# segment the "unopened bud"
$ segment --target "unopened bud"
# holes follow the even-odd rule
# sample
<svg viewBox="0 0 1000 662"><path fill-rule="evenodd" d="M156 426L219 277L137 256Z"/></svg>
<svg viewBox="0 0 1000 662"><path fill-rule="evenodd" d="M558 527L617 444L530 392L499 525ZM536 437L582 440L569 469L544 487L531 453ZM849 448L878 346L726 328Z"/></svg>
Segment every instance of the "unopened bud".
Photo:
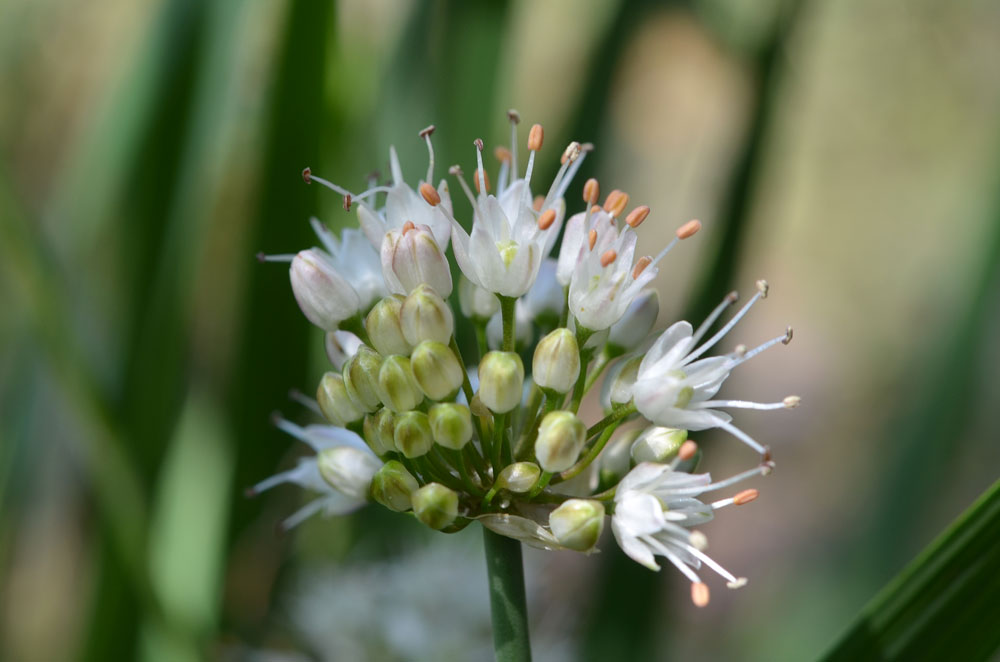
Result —
<svg viewBox="0 0 1000 662"><path fill-rule="evenodd" d="M328 255L318 249L310 249L299 252L293 259L290 268L290 277L293 293L300 308L310 322L328 331L336 330L339 323L357 314L360 306L360 299L350 283L338 273L336 266Z"/></svg>
<svg viewBox="0 0 1000 662"><path fill-rule="evenodd" d="M382 356L369 347L362 345L354 356L348 360L343 369L343 379L347 392L351 399L358 407L366 412L372 412L376 410L380 403L377 387L379 370L382 362Z"/></svg>
<svg viewBox="0 0 1000 662"><path fill-rule="evenodd" d="M423 400L423 394L420 390L412 371L409 359L399 355L393 355L385 358L379 371L378 386L379 397L385 406L397 413L413 409Z"/></svg>
<svg viewBox="0 0 1000 662"><path fill-rule="evenodd" d="M472 438L473 428L470 408L464 405L456 403L440 403L431 407L428 417L433 439L437 443L444 447L456 450L462 449Z"/></svg>
<svg viewBox="0 0 1000 662"><path fill-rule="evenodd" d="M478 394L482 402L494 413L504 413L512 410L520 403L522 395L524 372L523 364L518 354L513 352L491 351L484 356L479 365L479 375L480 385Z"/></svg>
<svg viewBox="0 0 1000 662"><path fill-rule="evenodd" d="M581 367L578 344L573 333L565 328L557 328L544 337L537 345L534 353L532 367L532 376L538 386L544 389L550 389L558 393L564 394L570 391L578 379Z"/></svg>
<svg viewBox="0 0 1000 662"><path fill-rule="evenodd" d="M418 287L406 297L400 312L400 318L404 337L409 344L414 346L425 340L433 340L445 344L449 343L454 327L454 320L450 307L434 289L425 284Z"/></svg>
<svg viewBox="0 0 1000 662"><path fill-rule="evenodd" d="M460 310L465 317L480 321L488 319L498 312L501 304L495 294L473 283L461 274L458 287Z"/></svg>
<svg viewBox="0 0 1000 662"><path fill-rule="evenodd" d="M586 440L586 426L576 415L568 411L554 411L546 415L541 421L535 446L535 454L539 464L545 471L553 473L560 472L570 468L577 460Z"/></svg>
<svg viewBox="0 0 1000 662"><path fill-rule="evenodd" d="M363 343L355 334L345 331L331 331L326 334L325 341L325 348L328 359L336 371L340 371L347 360L355 354Z"/></svg>
<svg viewBox="0 0 1000 662"><path fill-rule="evenodd" d="M407 342L403 334L400 319L400 313L402 306L402 297L390 296L379 301L368 314L365 321L365 328L373 346L381 355L386 356L395 354L408 356L413 346Z"/></svg>
<svg viewBox="0 0 1000 662"><path fill-rule="evenodd" d="M562 545L570 549L583 552L590 550L595 546L599 539L603 529L605 516L604 506L598 501L579 499L569 499L549 514L549 525L553 534Z"/></svg>
<svg viewBox="0 0 1000 662"><path fill-rule="evenodd" d="M344 383L343 377L337 373L326 372L321 380L317 392L317 401L324 416L334 425L343 426L361 419L365 413L350 397Z"/></svg>
<svg viewBox="0 0 1000 662"><path fill-rule="evenodd" d="M515 493L521 493L528 492L537 482L541 474L541 470L539 466L532 462L518 462L507 466L501 471L496 483L499 488L508 490Z"/></svg>
<svg viewBox="0 0 1000 662"><path fill-rule="evenodd" d="M412 371L418 384L425 395L432 400L443 400L457 391L464 381L465 374L453 351L446 345L436 341L428 340L417 345L410 357Z"/></svg>
<svg viewBox="0 0 1000 662"><path fill-rule="evenodd" d="M458 514L458 494L449 488L438 483L430 483L415 491L411 496L412 507L417 519L432 529L439 530L444 528L453 523Z"/></svg>
<svg viewBox="0 0 1000 662"><path fill-rule="evenodd" d="M399 461L391 460L383 465L372 479L370 491L371 497L377 502L388 508L397 512L405 512L411 508L411 495L420 487L416 480Z"/></svg>
<svg viewBox="0 0 1000 662"><path fill-rule="evenodd" d="M396 416L396 424L394 432L394 443L398 451L408 458L419 457L429 452L433 444L433 439L427 414L419 411L409 411Z"/></svg>
<svg viewBox="0 0 1000 662"><path fill-rule="evenodd" d="M636 463L648 462L659 463L664 463L676 456L680 448L687 438L688 432L684 430L657 426L652 426L643 431L631 446L631 456Z"/></svg>
<svg viewBox="0 0 1000 662"><path fill-rule="evenodd" d="M623 352L636 348L647 336L655 324L659 313L659 295L655 288L649 287L642 290L631 303L620 320L611 326L608 342L616 349Z"/></svg>
<svg viewBox="0 0 1000 662"><path fill-rule="evenodd" d="M367 499L372 479L383 463L368 451L348 446L338 446L321 451L317 457L317 463L320 474L326 482L340 492L355 499L362 500Z"/></svg>
<svg viewBox="0 0 1000 662"><path fill-rule="evenodd" d="M396 450L394 442L395 416L389 408L382 408L377 413L367 415L364 420L363 429L364 437L369 447L379 456L384 456L388 453Z"/></svg>
<svg viewBox="0 0 1000 662"><path fill-rule="evenodd" d="M409 221L401 231L391 231L386 234L381 247L381 256L383 276L387 286L392 293L407 295L423 283L429 285L442 296L447 297L452 292L452 280L448 261L428 225L414 225Z"/></svg>

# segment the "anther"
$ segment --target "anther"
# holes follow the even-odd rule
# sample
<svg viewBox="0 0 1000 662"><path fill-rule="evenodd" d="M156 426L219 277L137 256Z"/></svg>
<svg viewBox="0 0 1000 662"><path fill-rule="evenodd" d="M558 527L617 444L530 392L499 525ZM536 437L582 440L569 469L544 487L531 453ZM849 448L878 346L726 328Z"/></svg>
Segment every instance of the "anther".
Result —
<svg viewBox="0 0 1000 662"><path fill-rule="evenodd" d="M801 402L801 398L799 396L791 395L783 398L783 403L784 407L790 409L798 407Z"/></svg>
<svg viewBox="0 0 1000 662"><path fill-rule="evenodd" d="M639 276L652 262L652 258L648 256L643 256L637 261L633 270L632 275L633 280L636 280Z"/></svg>
<svg viewBox="0 0 1000 662"><path fill-rule="evenodd" d="M583 200L590 205L596 205L597 201L599 198L599 191L600 189L598 180L594 178L590 178L586 182L583 189Z"/></svg>
<svg viewBox="0 0 1000 662"><path fill-rule="evenodd" d="M704 533L697 531L692 531L689 536L688 541L693 547L700 551L705 551L708 546L708 540Z"/></svg>
<svg viewBox="0 0 1000 662"><path fill-rule="evenodd" d="M581 153L581 147L579 143L573 140L566 148L561 158L561 163L566 163L567 161L571 163L577 160Z"/></svg>
<svg viewBox="0 0 1000 662"><path fill-rule="evenodd" d="M302 177L303 181L307 184L311 183L311 167L307 167L302 170Z"/></svg>
<svg viewBox="0 0 1000 662"><path fill-rule="evenodd" d="M533 204L533 210L540 212L545 201L545 196L539 195L534 197Z"/></svg>
<svg viewBox="0 0 1000 662"><path fill-rule="evenodd" d="M745 344L738 344L734 349L734 353L736 357L741 358L746 355L748 349Z"/></svg>
<svg viewBox="0 0 1000 662"><path fill-rule="evenodd" d="M772 469L773 471L774 465L771 453L769 446L764 446L764 452L761 457L762 465L762 475L768 475Z"/></svg>
<svg viewBox="0 0 1000 662"><path fill-rule="evenodd" d="M700 608L709 605L710 596L709 587L704 583L698 582L691 585L691 598L694 605Z"/></svg>
<svg viewBox="0 0 1000 662"><path fill-rule="evenodd" d="M760 293L762 299L767 297L769 289L769 285L766 280L760 278L755 284L757 289Z"/></svg>
<svg viewBox="0 0 1000 662"><path fill-rule="evenodd" d="M542 125L538 124L534 124L531 128L529 134L527 146L530 151L539 151L542 147L544 136L544 131Z"/></svg>
<svg viewBox="0 0 1000 662"><path fill-rule="evenodd" d="M607 197L604 204L604 209L613 217L617 217L623 212L629 201L629 195L615 188Z"/></svg>
<svg viewBox="0 0 1000 662"><path fill-rule="evenodd" d="M594 228L589 231L588 237L589 249L593 250L597 240L597 232Z"/></svg>
<svg viewBox="0 0 1000 662"><path fill-rule="evenodd" d="M581 153L588 153L594 150L594 144L588 142L580 145Z"/></svg>
<svg viewBox="0 0 1000 662"><path fill-rule="evenodd" d="M732 304L738 301L739 295L738 291L734 290L727 295L725 299L727 303Z"/></svg>
<svg viewBox="0 0 1000 662"><path fill-rule="evenodd" d="M732 589L738 589L746 586L748 582L748 578L744 577L738 577L735 581L727 582L726 587Z"/></svg>
<svg viewBox="0 0 1000 662"><path fill-rule="evenodd" d="M260 263L264 263L267 261L266 256L266 255L263 251L256 253L256 258Z"/></svg>
<svg viewBox="0 0 1000 662"><path fill-rule="evenodd" d="M700 221L696 219L693 219L679 227L676 232L676 236L681 240L686 239L694 235L700 230L702 225Z"/></svg>
<svg viewBox="0 0 1000 662"><path fill-rule="evenodd" d="M459 165L454 165L449 168L449 174L453 176L460 176L464 173Z"/></svg>
<svg viewBox="0 0 1000 662"><path fill-rule="evenodd" d="M733 504L738 506L747 504L755 500L759 496L759 492L757 489L751 488L740 492L733 497Z"/></svg>
<svg viewBox="0 0 1000 662"><path fill-rule="evenodd" d="M432 206L437 206L441 201L440 196L434 187L427 182L422 182L419 187L419 192L426 202Z"/></svg>
<svg viewBox="0 0 1000 662"><path fill-rule="evenodd" d="M474 140L474 144L481 153L484 149L484 144L482 140L483 139L478 138Z"/></svg>
<svg viewBox="0 0 1000 662"><path fill-rule="evenodd" d="M415 229L415 225L412 221L408 220L403 225L401 229L403 236L410 231Z"/></svg>
<svg viewBox="0 0 1000 662"><path fill-rule="evenodd" d="M597 213L602 210L600 206L595 204L591 207L590 212L592 215Z"/></svg>
<svg viewBox="0 0 1000 662"><path fill-rule="evenodd" d="M474 177L474 182L475 188L477 193L480 193L481 184L480 183L480 174L481 173L477 172ZM487 172L483 169L482 175L485 180L486 187L486 191L489 192L491 188L491 183Z"/></svg>
<svg viewBox="0 0 1000 662"><path fill-rule="evenodd" d="M650 212L650 207L643 205L632 210L627 216L625 220L628 225L633 228L636 228L646 219Z"/></svg>
<svg viewBox="0 0 1000 662"><path fill-rule="evenodd" d="M554 224L556 217L556 212L552 209L548 209L538 218L538 226L540 230L546 230Z"/></svg>
<svg viewBox="0 0 1000 662"><path fill-rule="evenodd" d="M509 109L507 112L507 116L510 121L515 124L520 123L521 119L519 112L515 109Z"/></svg>
<svg viewBox="0 0 1000 662"><path fill-rule="evenodd" d="M423 129L419 133L420 138L426 138L433 134L436 128L435 125L430 125Z"/></svg>
<svg viewBox="0 0 1000 662"><path fill-rule="evenodd" d="M343 206L344 210L349 212L351 208L352 202L352 195L348 194L344 196Z"/></svg>
<svg viewBox="0 0 1000 662"><path fill-rule="evenodd" d="M683 461L687 461L691 459L696 455L698 448L697 443L691 440L686 440L679 449L677 457Z"/></svg>
<svg viewBox="0 0 1000 662"><path fill-rule="evenodd" d="M507 163L511 161L512 155L510 151L505 147L501 146L497 146L494 150L494 155L496 159L502 163Z"/></svg>
<svg viewBox="0 0 1000 662"><path fill-rule="evenodd" d="M610 264L617 258L617 254L615 250L610 249L601 254L600 262L602 267L606 267Z"/></svg>
<svg viewBox="0 0 1000 662"><path fill-rule="evenodd" d="M782 341L782 344L787 345L790 343L793 337L793 330L791 326L787 326L786 331L785 337Z"/></svg>

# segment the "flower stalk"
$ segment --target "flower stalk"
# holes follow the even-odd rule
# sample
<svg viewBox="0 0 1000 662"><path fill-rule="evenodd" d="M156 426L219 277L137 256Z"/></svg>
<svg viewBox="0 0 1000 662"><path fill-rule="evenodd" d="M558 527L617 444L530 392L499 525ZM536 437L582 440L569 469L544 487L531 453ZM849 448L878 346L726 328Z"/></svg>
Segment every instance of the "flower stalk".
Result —
<svg viewBox="0 0 1000 662"><path fill-rule="evenodd" d="M483 536L488 578L495 653L497 662L530 662L531 656L521 542L484 528Z"/></svg>

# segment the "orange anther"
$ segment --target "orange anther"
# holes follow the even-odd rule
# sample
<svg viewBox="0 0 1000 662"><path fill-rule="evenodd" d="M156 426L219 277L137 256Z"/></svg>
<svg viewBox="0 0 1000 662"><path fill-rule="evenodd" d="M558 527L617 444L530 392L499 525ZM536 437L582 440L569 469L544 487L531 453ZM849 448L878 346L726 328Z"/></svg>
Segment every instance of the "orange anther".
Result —
<svg viewBox="0 0 1000 662"><path fill-rule="evenodd" d="M694 235L700 230L702 225L700 221L696 219L689 221L678 228L675 235L680 239L686 239Z"/></svg>
<svg viewBox="0 0 1000 662"><path fill-rule="evenodd" d="M593 250L597 240L597 232L594 228L589 231L588 239L589 245L590 250Z"/></svg>
<svg viewBox="0 0 1000 662"><path fill-rule="evenodd" d="M604 204L604 208L611 216L616 217L620 215L628 204L629 200L629 195L615 188L608 196Z"/></svg>
<svg viewBox="0 0 1000 662"><path fill-rule="evenodd" d="M539 195L534 197L533 204L533 209L536 211L541 211L543 205L545 200L545 196Z"/></svg>
<svg viewBox="0 0 1000 662"><path fill-rule="evenodd" d="M702 582L692 583L691 590L691 598L694 605L700 608L707 606L710 600L710 594L708 586Z"/></svg>
<svg viewBox="0 0 1000 662"><path fill-rule="evenodd" d="M586 182L583 189L583 200L590 205L595 205L599 198L599 191L600 189L598 180L594 178L590 178Z"/></svg>
<svg viewBox="0 0 1000 662"><path fill-rule="evenodd" d="M502 163L510 162L512 156L511 152L507 148L502 146L499 146L494 149L494 155L496 159Z"/></svg>
<svg viewBox="0 0 1000 662"><path fill-rule="evenodd" d="M438 205L441 201L440 195L432 185L426 182L422 182L419 187L419 192L426 202L432 206Z"/></svg>
<svg viewBox="0 0 1000 662"><path fill-rule="evenodd" d="M407 220L403 225L401 230L404 235L410 231L415 229L415 224L411 221Z"/></svg>
<svg viewBox="0 0 1000 662"><path fill-rule="evenodd" d="M556 217L556 213L554 209L549 209L542 213L538 220L538 227L542 230L546 230L554 224Z"/></svg>
<svg viewBox="0 0 1000 662"><path fill-rule="evenodd" d="M481 171L477 170L474 174L474 182L477 193L481 193L480 186L480 171L485 181L486 187L486 191L489 192L491 188L490 180L487 172L484 170Z"/></svg>
<svg viewBox="0 0 1000 662"><path fill-rule="evenodd" d="M617 257L617 253L613 249L609 249L602 254L600 261L602 267L606 267L614 261Z"/></svg>
<svg viewBox="0 0 1000 662"><path fill-rule="evenodd" d="M651 257L647 256L642 256L636 263L634 269L632 273L633 280L637 279L642 272L650 265L652 261Z"/></svg>
<svg viewBox="0 0 1000 662"><path fill-rule="evenodd" d="M349 212L351 208L352 204L352 195L348 194L344 196L343 206L344 210Z"/></svg>
<svg viewBox="0 0 1000 662"><path fill-rule="evenodd" d="M759 496L759 491L756 489L750 488L752 489L747 489L740 492L733 497L733 501L734 505L744 505L753 501Z"/></svg>
<svg viewBox="0 0 1000 662"><path fill-rule="evenodd" d="M678 458L684 462L693 458L697 452L698 448L697 443L691 440L688 440L683 443L678 451Z"/></svg>
<svg viewBox="0 0 1000 662"><path fill-rule="evenodd" d="M649 206L643 205L632 210L626 217L626 222L631 228L636 228L646 219L650 212Z"/></svg>
<svg viewBox="0 0 1000 662"><path fill-rule="evenodd" d="M541 149L544 137L544 131L542 125L538 124L534 124L530 129L527 146L530 151L537 151Z"/></svg>

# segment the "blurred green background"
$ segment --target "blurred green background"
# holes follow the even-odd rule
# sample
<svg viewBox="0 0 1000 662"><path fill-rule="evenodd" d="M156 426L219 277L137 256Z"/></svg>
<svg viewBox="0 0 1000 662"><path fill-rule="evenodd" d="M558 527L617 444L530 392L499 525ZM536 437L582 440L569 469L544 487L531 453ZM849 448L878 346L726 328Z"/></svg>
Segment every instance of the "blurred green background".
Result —
<svg viewBox="0 0 1000 662"><path fill-rule="evenodd" d="M997 477L1000 459L995 413L1000 404L1000 2L708 0L677 2L566 0L494 2L367 0L320 2L1 0L0 37L0 660L219 660L490 659L491 653L484 567L478 535L430 535L410 520L373 507L341 520L314 519L287 536L274 526L305 498L292 487L246 501L242 489L291 462L298 449L268 423L274 409L305 422L309 414L287 399L290 387L310 392L325 368L321 334L299 315L282 266L257 264L256 252L290 252L313 243L307 221L312 213L337 226L357 223L337 197L301 182L302 167L356 189L396 145L409 178L423 174L426 156L416 132L433 122L439 165L474 163L473 138L506 143L505 109L547 128L542 172L553 173L561 146L573 138L597 144L567 202L575 211L583 178L592 175L654 209L640 234L647 253L656 251L679 223L697 216L706 230L672 254L660 271L661 322L700 316L730 289L767 277L772 294L739 328L734 342L755 343L795 326L795 341L736 371L725 393L767 401L797 392L805 404L794 412L740 416L742 427L772 446L778 465L755 504L705 526L715 558L751 582L740 592L717 591L707 610L691 608L686 585L668 572L654 575L623 558L609 538L598 556L526 552L537 659L816 659L830 646L871 596ZM753 460L732 438L706 436L706 468L722 475Z"/></svg>

